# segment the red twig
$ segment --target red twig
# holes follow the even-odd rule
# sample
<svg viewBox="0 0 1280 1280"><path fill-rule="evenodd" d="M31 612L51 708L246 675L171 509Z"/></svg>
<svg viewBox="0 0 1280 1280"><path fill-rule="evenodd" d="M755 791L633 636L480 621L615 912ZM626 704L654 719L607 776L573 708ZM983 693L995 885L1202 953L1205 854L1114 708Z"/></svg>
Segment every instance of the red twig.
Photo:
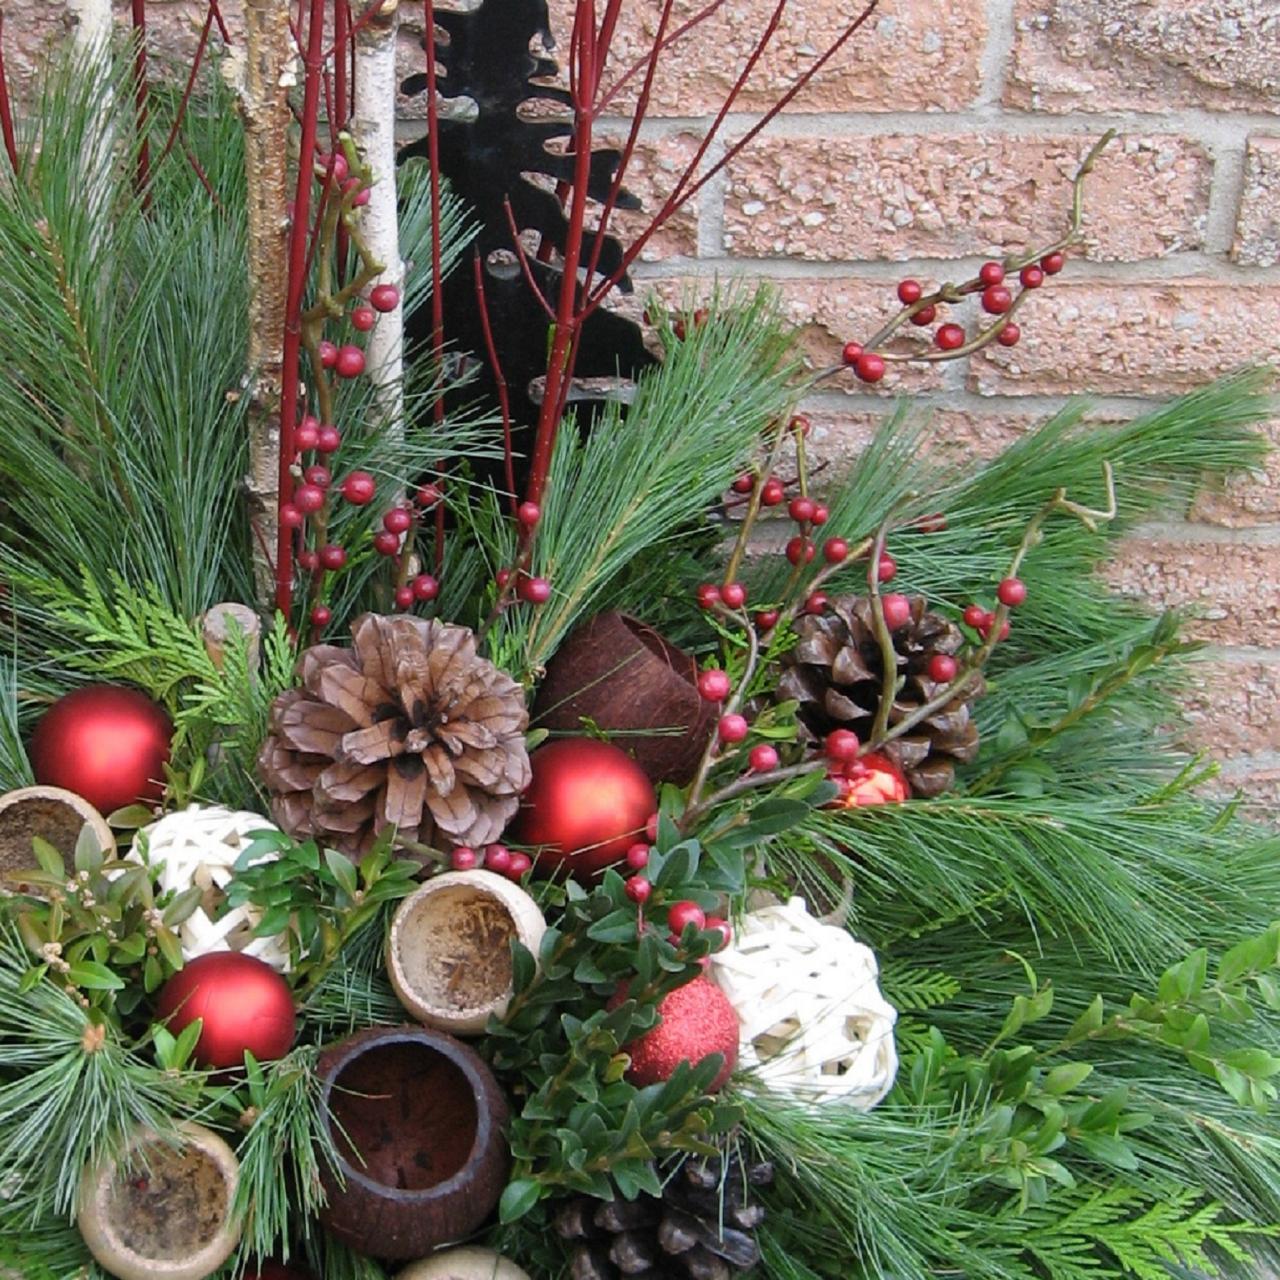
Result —
<svg viewBox="0 0 1280 1280"><path fill-rule="evenodd" d="M520 264L527 284L550 321L555 322L556 314L534 277L520 237L520 232L515 220L514 212L509 197L504 199L504 207L509 227L511 231L514 251Z"/></svg>
<svg viewBox="0 0 1280 1280"><path fill-rule="evenodd" d="M225 208L214 187L194 153L188 144L184 141L183 146L184 154L196 175L218 209L225 212Z"/></svg>
<svg viewBox="0 0 1280 1280"><path fill-rule="evenodd" d="M218 27L220 36L225 44L229 46L233 44L217 0L209 0L208 9L212 14Z"/></svg>
<svg viewBox="0 0 1280 1280"><path fill-rule="evenodd" d="M3 36L4 10L0 7L0 135L2 135L4 148L15 175L19 172L19 162L6 66L4 61Z"/></svg>
<svg viewBox="0 0 1280 1280"><path fill-rule="evenodd" d="M283 347L278 496L281 506L292 498L293 482L291 464L294 454L294 435L298 405L302 305L307 277L306 267L311 196L320 96L324 76L323 43L324 0L310 0L302 121L293 220L290 228L288 286ZM291 614L293 598L293 563L291 530L279 522L277 535L276 578L276 607L287 617Z"/></svg>
<svg viewBox="0 0 1280 1280"><path fill-rule="evenodd" d="M514 457L510 405L507 385L492 332L484 285L483 262L478 251L474 256L474 276L479 316L488 357L495 380L501 416L503 433L505 478L514 513L518 505L514 473Z"/></svg>
<svg viewBox="0 0 1280 1280"><path fill-rule="evenodd" d="M335 111L331 114L330 143L331 151L336 154L339 147L339 135L347 126L351 114L354 77L349 74L351 53L354 43L350 30L350 7L346 0L336 0L334 19L335 30L334 85ZM344 222L339 222L336 243L336 269L339 285L343 284L349 252L349 237Z"/></svg>
<svg viewBox="0 0 1280 1280"><path fill-rule="evenodd" d="M434 0L424 0L425 42L427 81L427 127L431 215L432 323L432 350L437 369L443 369L444 335L443 253L440 149ZM435 563L437 575L442 571L444 559L445 511L443 501L437 505L435 524ZM433 418L438 426L446 415L442 387L433 404Z"/></svg>
<svg viewBox="0 0 1280 1280"><path fill-rule="evenodd" d="M157 169L173 148L188 109L196 81L206 50L217 10L215 5L211 4L207 10L205 19L178 109L163 148L153 167Z"/></svg>
<svg viewBox="0 0 1280 1280"><path fill-rule="evenodd" d="M132 18L134 45L134 93L136 128L138 136L135 183L136 189L141 198L144 211L149 209L151 204L150 183L150 154L148 133L149 117L149 89L147 77L146 18L146 0L132 0Z"/></svg>
<svg viewBox="0 0 1280 1280"><path fill-rule="evenodd" d="M345 5L347 12L348 39L352 40L378 15L382 8L385 0L372 0L355 21L351 23L349 3ZM336 50L343 46L342 40L338 36L335 23L335 43L325 52L326 59L334 54Z"/></svg>
<svg viewBox="0 0 1280 1280"><path fill-rule="evenodd" d="M672 46L697 26L707 20L725 4L727 0L713 0L713 2L680 26L663 40L657 41L655 50L636 60L600 98L597 103L597 113L603 115L613 100L630 79L648 64L655 51L659 54Z"/></svg>

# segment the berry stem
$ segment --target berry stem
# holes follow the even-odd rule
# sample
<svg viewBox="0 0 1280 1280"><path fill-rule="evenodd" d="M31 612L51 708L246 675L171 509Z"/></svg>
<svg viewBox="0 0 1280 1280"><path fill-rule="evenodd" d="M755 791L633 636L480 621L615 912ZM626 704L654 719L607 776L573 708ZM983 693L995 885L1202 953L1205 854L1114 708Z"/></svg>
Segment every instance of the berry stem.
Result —
<svg viewBox="0 0 1280 1280"><path fill-rule="evenodd" d="M519 504L514 473L514 455L510 401L507 384L494 338L486 296L482 258L477 250L473 264L475 288L479 318L491 371L495 380L502 425L504 457L504 477L514 513Z"/></svg>
<svg viewBox="0 0 1280 1280"><path fill-rule="evenodd" d="M826 769L828 762L823 758L813 758L798 764L776 769L760 774L751 773L736 779L703 799L695 801L692 791L689 802L677 825L682 834L686 834L693 829L697 821L720 804L741 794L765 786L771 786Z"/></svg>
<svg viewBox="0 0 1280 1280"><path fill-rule="evenodd" d="M873 628L882 657L882 688L871 736L871 740L884 740L888 727L889 717L905 679L899 677L897 655L891 632L886 622L880 591L879 565L884 552L892 515L883 522L875 534L868 560L867 574L872 610Z"/></svg>
<svg viewBox="0 0 1280 1280"><path fill-rule="evenodd" d="M762 493L778 458L785 438L787 419L780 419L764 466L757 473L746 511L741 522L734 548L726 567L723 582L727 583L735 581L745 555L749 539L760 514Z"/></svg>

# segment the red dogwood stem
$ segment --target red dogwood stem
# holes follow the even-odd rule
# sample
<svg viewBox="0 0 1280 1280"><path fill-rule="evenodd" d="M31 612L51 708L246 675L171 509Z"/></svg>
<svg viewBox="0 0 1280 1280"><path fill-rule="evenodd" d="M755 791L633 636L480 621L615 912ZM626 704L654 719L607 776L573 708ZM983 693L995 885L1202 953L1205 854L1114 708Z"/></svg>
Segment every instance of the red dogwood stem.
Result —
<svg viewBox="0 0 1280 1280"><path fill-rule="evenodd" d="M3 138L3 144L10 163L16 176L19 169L19 163L6 67L4 61L3 38L4 11L0 7L0 132Z"/></svg>
<svg viewBox="0 0 1280 1280"><path fill-rule="evenodd" d="M147 78L146 19L146 0L132 0L132 20L134 35L134 93L136 126L138 137L135 186L141 196L144 210L150 209L150 157L148 133L149 113L149 90Z"/></svg>

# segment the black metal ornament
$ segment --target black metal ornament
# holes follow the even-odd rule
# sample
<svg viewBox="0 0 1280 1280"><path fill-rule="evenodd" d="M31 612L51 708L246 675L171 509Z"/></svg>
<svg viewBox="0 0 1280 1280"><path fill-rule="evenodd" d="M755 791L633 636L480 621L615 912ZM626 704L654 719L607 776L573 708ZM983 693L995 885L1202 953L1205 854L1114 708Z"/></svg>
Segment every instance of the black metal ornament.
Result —
<svg viewBox="0 0 1280 1280"><path fill-rule="evenodd" d="M570 94L554 83L558 64L548 55L553 46L546 0L484 0L469 12L436 9L438 86L446 104L439 121L441 172L480 225L474 244L484 262L486 300L495 342L511 399L517 458L517 485L521 484L538 410L535 381L546 373L549 322L516 259L506 207L508 199L518 229L535 233L537 242L562 252L569 227L554 186L572 182L574 158L558 145L573 135ZM594 395L580 384L587 379L631 379L653 362L637 324L601 307L583 324L576 365L574 405L581 418L590 419ZM482 365L464 394L471 401L477 393L496 404L496 381L488 364L472 271L459 267L445 283L446 338L453 349L472 353ZM596 201L605 201L621 155L616 149L602 148L592 151L588 194ZM555 263L532 261L531 268L544 295L554 299L560 285ZM609 275L620 265L622 250L616 238L605 236L598 270ZM410 319L410 339L420 343L429 336L430 318L422 313ZM427 92L426 74L407 77L401 88L409 95ZM427 154L425 138L403 149L402 157ZM637 210L640 201L624 190L616 207ZM594 236L588 232L583 251L587 260L594 251ZM629 293L633 285L624 275L617 287Z"/></svg>

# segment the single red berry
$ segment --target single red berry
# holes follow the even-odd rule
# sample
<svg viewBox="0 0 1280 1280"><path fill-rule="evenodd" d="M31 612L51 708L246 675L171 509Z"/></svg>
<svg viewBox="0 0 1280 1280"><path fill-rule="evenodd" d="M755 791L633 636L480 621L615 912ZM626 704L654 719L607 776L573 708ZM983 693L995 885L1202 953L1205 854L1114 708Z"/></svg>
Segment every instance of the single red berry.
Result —
<svg viewBox="0 0 1280 1280"><path fill-rule="evenodd" d="M400 292L393 284L381 284L374 287L369 293L369 302L375 310L386 313L392 311L400 304Z"/></svg>
<svg viewBox="0 0 1280 1280"><path fill-rule="evenodd" d="M886 372L886 362L879 354L872 352L866 352L861 355L855 363L854 370L857 377L864 382L872 383L880 381Z"/></svg>
<svg viewBox="0 0 1280 1280"><path fill-rule="evenodd" d="M1012 295L1008 289L1002 285L992 285L983 291L981 301L984 310L991 314L1003 314L1009 310L1013 301Z"/></svg>
<svg viewBox="0 0 1280 1280"><path fill-rule="evenodd" d="M816 549L812 539L797 536L787 541L785 553L787 558L792 565L811 562L815 555Z"/></svg>
<svg viewBox="0 0 1280 1280"><path fill-rule="evenodd" d="M974 629L979 629L984 623L984 619L988 616L985 610L979 605L975 603L969 605L964 609L962 617L965 624Z"/></svg>
<svg viewBox="0 0 1280 1280"><path fill-rule="evenodd" d="M532 868L532 859L525 853L521 851L512 851L510 857L510 864L506 874L511 881L518 881Z"/></svg>
<svg viewBox="0 0 1280 1280"><path fill-rule="evenodd" d="M805 414L794 414L790 420L789 424L789 428L793 433L807 439L810 435L812 430L812 422Z"/></svg>
<svg viewBox="0 0 1280 1280"><path fill-rule="evenodd" d="M929 304L912 314L910 318L912 324L922 327L932 324L937 319L937 307L933 304Z"/></svg>
<svg viewBox="0 0 1280 1280"><path fill-rule="evenodd" d="M1015 577L1010 577L1002 580L997 589L997 596L1001 603L1009 607L1016 607L1022 604L1026 599L1027 591L1025 584L1019 579Z"/></svg>
<svg viewBox="0 0 1280 1280"><path fill-rule="evenodd" d="M878 571L878 580L881 582L889 582L896 576L897 570L896 562L889 554L883 554L879 560Z"/></svg>
<svg viewBox="0 0 1280 1280"><path fill-rule="evenodd" d="M674 935L681 935L690 923L700 930L706 926L706 913L694 902L687 899L674 903L669 910L667 920L668 927Z"/></svg>
<svg viewBox="0 0 1280 1280"><path fill-rule="evenodd" d="M755 483L755 476L750 473L744 473L733 481L731 487L734 492L743 495L749 494L753 491Z"/></svg>
<svg viewBox="0 0 1280 1280"><path fill-rule="evenodd" d="M301 512L307 514L318 511L325 505L325 494L322 488L314 484L306 483L296 489L293 496L293 504Z"/></svg>
<svg viewBox="0 0 1280 1280"><path fill-rule="evenodd" d="M517 593L522 600L532 604L544 604L550 599L552 592L551 584L547 579L539 577L521 577L517 584Z"/></svg>
<svg viewBox="0 0 1280 1280"><path fill-rule="evenodd" d="M303 523L305 518L303 512L299 510L297 506L292 503L284 503L279 510L279 521L285 528L299 528Z"/></svg>
<svg viewBox="0 0 1280 1280"><path fill-rule="evenodd" d="M452 850L450 857L451 865L454 870L461 871L473 869L478 865L479 857L473 848L466 846L458 846Z"/></svg>
<svg viewBox="0 0 1280 1280"><path fill-rule="evenodd" d="M928 533L940 532L946 529L947 523L944 513L936 512L920 518L916 523L921 532Z"/></svg>
<svg viewBox="0 0 1280 1280"><path fill-rule="evenodd" d="M749 725L744 716L735 713L721 717L718 726L718 735L721 742L733 744L739 742L747 737L749 730Z"/></svg>
<svg viewBox="0 0 1280 1280"><path fill-rule="evenodd" d="M403 507L393 507L384 514L382 523L386 530L397 535L406 533L413 524L413 517L410 511Z"/></svg>
<svg viewBox="0 0 1280 1280"><path fill-rule="evenodd" d="M331 369L336 365L339 349L332 341L322 340L316 345L322 368Z"/></svg>
<svg viewBox="0 0 1280 1280"><path fill-rule="evenodd" d="M349 167L345 156L340 152L335 152L331 155L327 153L317 153L314 162L316 172L319 177L323 179L331 175L335 181L342 182L348 177Z"/></svg>
<svg viewBox="0 0 1280 1280"><path fill-rule="evenodd" d="M846 763L857 759L861 743L856 734L848 729L837 729L828 733L824 741L824 753L828 759L838 762Z"/></svg>
<svg viewBox="0 0 1280 1280"><path fill-rule="evenodd" d="M656 843L658 838L660 818L659 813L656 811L650 815L646 821L645 830L645 836L647 840L651 845Z"/></svg>
<svg viewBox="0 0 1280 1280"><path fill-rule="evenodd" d="M341 435L337 428L331 425L323 425L318 429L316 447L322 454L331 454L337 451L341 444Z"/></svg>
<svg viewBox="0 0 1280 1280"><path fill-rule="evenodd" d="M359 347L349 344L339 348L334 368L335 372L341 377L350 379L358 376L364 372L365 366L365 354Z"/></svg>
<svg viewBox="0 0 1280 1280"><path fill-rule="evenodd" d="M1048 254L1040 259L1040 266L1047 275L1056 275L1065 268L1065 256L1060 250Z"/></svg>
<svg viewBox="0 0 1280 1280"><path fill-rule="evenodd" d="M988 261L979 269L978 278L984 286L1000 285L1004 281L1005 273L1003 265L995 261Z"/></svg>
<svg viewBox="0 0 1280 1280"><path fill-rule="evenodd" d="M1021 332L1020 328L1017 324L1010 322L1004 325L997 335L997 340L1002 346L1012 347L1020 340Z"/></svg>
<svg viewBox="0 0 1280 1280"><path fill-rule="evenodd" d="M693 315L694 328L700 328L704 326L709 319L710 313L707 308L697 308Z"/></svg>
<svg viewBox="0 0 1280 1280"><path fill-rule="evenodd" d="M767 632L777 625L780 615L780 611L775 609L757 612L754 618L757 628L762 632Z"/></svg>
<svg viewBox="0 0 1280 1280"><path fill-rule="evenodd" d="M370 188L363 186L358 178L352 178L342 184L342 189L345 195L349 195L353 192L355 193L351 201L353 207L361 207L368 204L371 193Z"/></svg>
<svg viewBox="0 0 1280 1280"><path fill-rule="evenodd" d="M816 509L816 503L811 498L800 496L791 500L788 509L791 519L799 523L811 522L813 514Z"/></svg>
<svg viewBox="0 0 1280 1280"><path fill-rule="evenodd" d="M897 287L897 297L905 305L910 305L919 301L923 294L922 284L913 279L904 279Z"/></svg>
<svg viewBox="0 0 1280 1280"><path fill-rule="evenodd" d="M706 931L719 933L722 938L716 950L722 950L732 942L732 929L728 921L718 916L707 916L703 927Z"/></svg>
<svg viewBox="0 0 1280 1280"><path fill-rule="evenodd" d="M698 606L706 611L712 609L721 601L721 593L718 585L711 583L703 583L697 589L695 595Z"/></svg>
<svg viewBox="0 0 1280 1280"><path fill-rule="evenodd" d="M881 602L886 624L890 630L895 630L905 625L911 619L911 603L905 595L897 594L890 594L882 597Z"/></svg>
<svg viewBox="0 0 1280 1280"><path fill-rule="evenodd" d="M401 610L409 610L412 606L414 602L412 589L406 585L396 588L394 595L395 607Z"/></svg>
<svg viewBox="0 0 1280 1280"><path fill-rule="evenodd" d="M760 502L765 506L775 506L781 504L785 498L785 489L781 481L774 477L770 477L761 488Z"/></svg>
<svg viewBox="0 0 1280 1280"><path fill-rule="evenodd" d="M376 483L374 479L369 473L362 471L353 471L343 481L341 487L342 496L350 503L357 506L367 505L374 498L376 491Z"/></svg>
<svg viewBox="0 0 1280 1280"><path fill-rule="evenodd" d="M429 574L420 574L415 576L411 583L415 599L420 602L430 602L438 596L439 590L439 584L436 578Z"/></svg>
<svg viewBox="0 0 1280 1280"><path fill-rule="evenodd" d="M643 870L648 864L650 857L650 847L647 843L637 842L629 847L624 858L627 867L631 870L636 871Z"/></svg>
<svg viewBox="0 0 1280 1280"><path fill-rule="evenodd" d="M850 366L854 366L864 353L864 347L859 343L851 341L844 344L842 351L842 359L843 363Z"/></svg>
<svg viewBox="0 0 1280 1280"><path fill-rule="evenodd" d="M507 569L501 569L495 575L495 583L500 590L504 590L511 581L511 570Z"/></svg>
<svg viewBox="0 0 1280 1280"><path fill-rule="evenodd" d="M301 453L315 448L318 440L320 422L313 415L307 414L298 424L294 433L294 446Z"/></svg>
<svg viewBox="0 0 1280 1280"><path fill-rule="evenodd" d="M322 628L328 625L332 618L332 612L327 606L321 605L317 605L310 611L310 621L313 626L317 628Z"/></svg>
<svg viewBox="0 0 1280 1280"><path fill-rule="evenodd" d="M927 670L930 679L939 684L946 684L954 680L958 670L958 664L953 656L945 654L935 654L930 660Z"/></svg>
<svg viewBox="0 0 1280 1280"><path fill-rule="evenodd" d="M357 331L367 332L373 328L377 319L377 314L372 307L365 306L357 306L352 310L350 318L353 326Z"/></svg>
<svg viewBox="0 0 1280 1280"><path fill-rule="evenodd" d="M988 613L987 620L983 626L979 628L979 632L984 641L989 638L991 628L994 623L994 615ZM998 642L1007 639L1010 633L1010 622L1006 619L1002 624L997 637Z"/></svg>
<svg viewBox="0 0 1280 1280"><path fill-rule="evenodd" d="M684 341L687 332L685 322L682 317L677 317L673 323L672 328L673 335L677 340Z"/></svg>
<svg viewBox="0 0 1280 1280"><path fill-rule="evenodd" d="M416 497L418 505L425 509L430 509L442 500L443 495L441 490L436 484L428 484L419 488Z"/></svg>
<svg viewBox="0 0 1280 1280"><path fill-rule="evenodd" d="M829 508L824 504L819 503L815 509L811 522L814 526L820 526L825 524L829 518Z"/></svg>
<svg viewBox="0 0 1280 1280"><path fill-rule="evenodd" d="M730 678L724 671L712 668L705 670L698 675L697 685L700 696L705 700L711 702L721 702L728 697L732 686Z"/></svg>
<svg viewBox="0 0 1280 1280"><path fill-rule="evenodd" d="M541 515L540 507L530 500L520 504L517 510L517 519L519 523L527 528L531 528L539 522Z"/></svg>
<svg viewBox="0 0 1280 1280"><path fill-rule="evenodd" d="M993 625L995 618L994 612L984 610L980 627L984 629L988 629Z"/></svg>
<svg viewBox="0 0 1280 1280"><path fill-rule="evenodd" d="M720 590L722 602L728 607L734 609L740 609L745 605L747 598L747 588L741 583L736 581L722 584Z"/></svg>
<svg viewBox="0 0 1280 1280"><path fill-rule="evenodd" d="M342 546L335 544L327 544L320 548L318 553L320 565L327 570L334 571L340 569L345 565L347 558L347 552Z"/></svg>
<svg viewBox="0 0 1280 1280"><path fill-rule="evenodd" d="M939 349L947 351L957 350L964 345L966 338L965 330L960 324L949 323L940 326L934 336L934 341Z"/></svg>
<svg viewBox="0 0 1280 1280"><path fill-rule="evenodd" d="M643 876L635 875L625 881L625 891L629 899L636 903L641 905L649 899L652 891L651 882Z"/></svg>
<svg viewBox="0 0 1280 1280"><path fill-rule="evenodd" d="M306 484L315 486L322 489L326 489L330 486L332 478L328 468L320 464L314 464L309 466L304 470L303 477Z"/></svg>
<svg viewBox="0 0 1280 1280"><path fill-rule="evenodd" d="M400 539L398 535L389 531L383 530L374 535L373 542L375 550L378 554L390 557L398 555L400 548Z"/></svg>
<svg viewBox="0 0 1280 1280"><path fill-rule="evenodd" d="M829 598L825 592L817 591L808 596L801 611L810 615L821 615L828 606Z"/></svg>
<svg viewBox="0 0 1280 1280"><path fill-rule="evenodd" d="M504 845L496 843L487 846L484 855L484 866L497 874L504 875L510 868L512 855L510 850Z"/></svg>
<svg viewBox="0 0 1280 1280"><path fill-rule="evenodd" d="M758 773L767 773L778 767L779 760L778 752L772 745L762 743L752 748L748 758L751 771Z"/></svg>
<svg viewBox="0 0 1280 1280"><path fill-rule="evenodd" d="M824 543L823 552L825 560L831 564L838 564L847 559L849 552L849 545L845 539L834 537L829 539Z"/></svg>
<svg viewBox="0 0 1280 1280"><path fill-rule="evenodd" d="M1037 289L1044 283L1045 273L1041 267L1032 264L1023 267L1019 276L1021 284L1027 289Z"/></svg>
<svg viewBox="0 0 1280 1280"><path fill-rule="evenodd" d="M315 572L319 566L319 560L317 552L311 549L305 549L298 552L297 561L299 568L307 572Z"/></svg>

